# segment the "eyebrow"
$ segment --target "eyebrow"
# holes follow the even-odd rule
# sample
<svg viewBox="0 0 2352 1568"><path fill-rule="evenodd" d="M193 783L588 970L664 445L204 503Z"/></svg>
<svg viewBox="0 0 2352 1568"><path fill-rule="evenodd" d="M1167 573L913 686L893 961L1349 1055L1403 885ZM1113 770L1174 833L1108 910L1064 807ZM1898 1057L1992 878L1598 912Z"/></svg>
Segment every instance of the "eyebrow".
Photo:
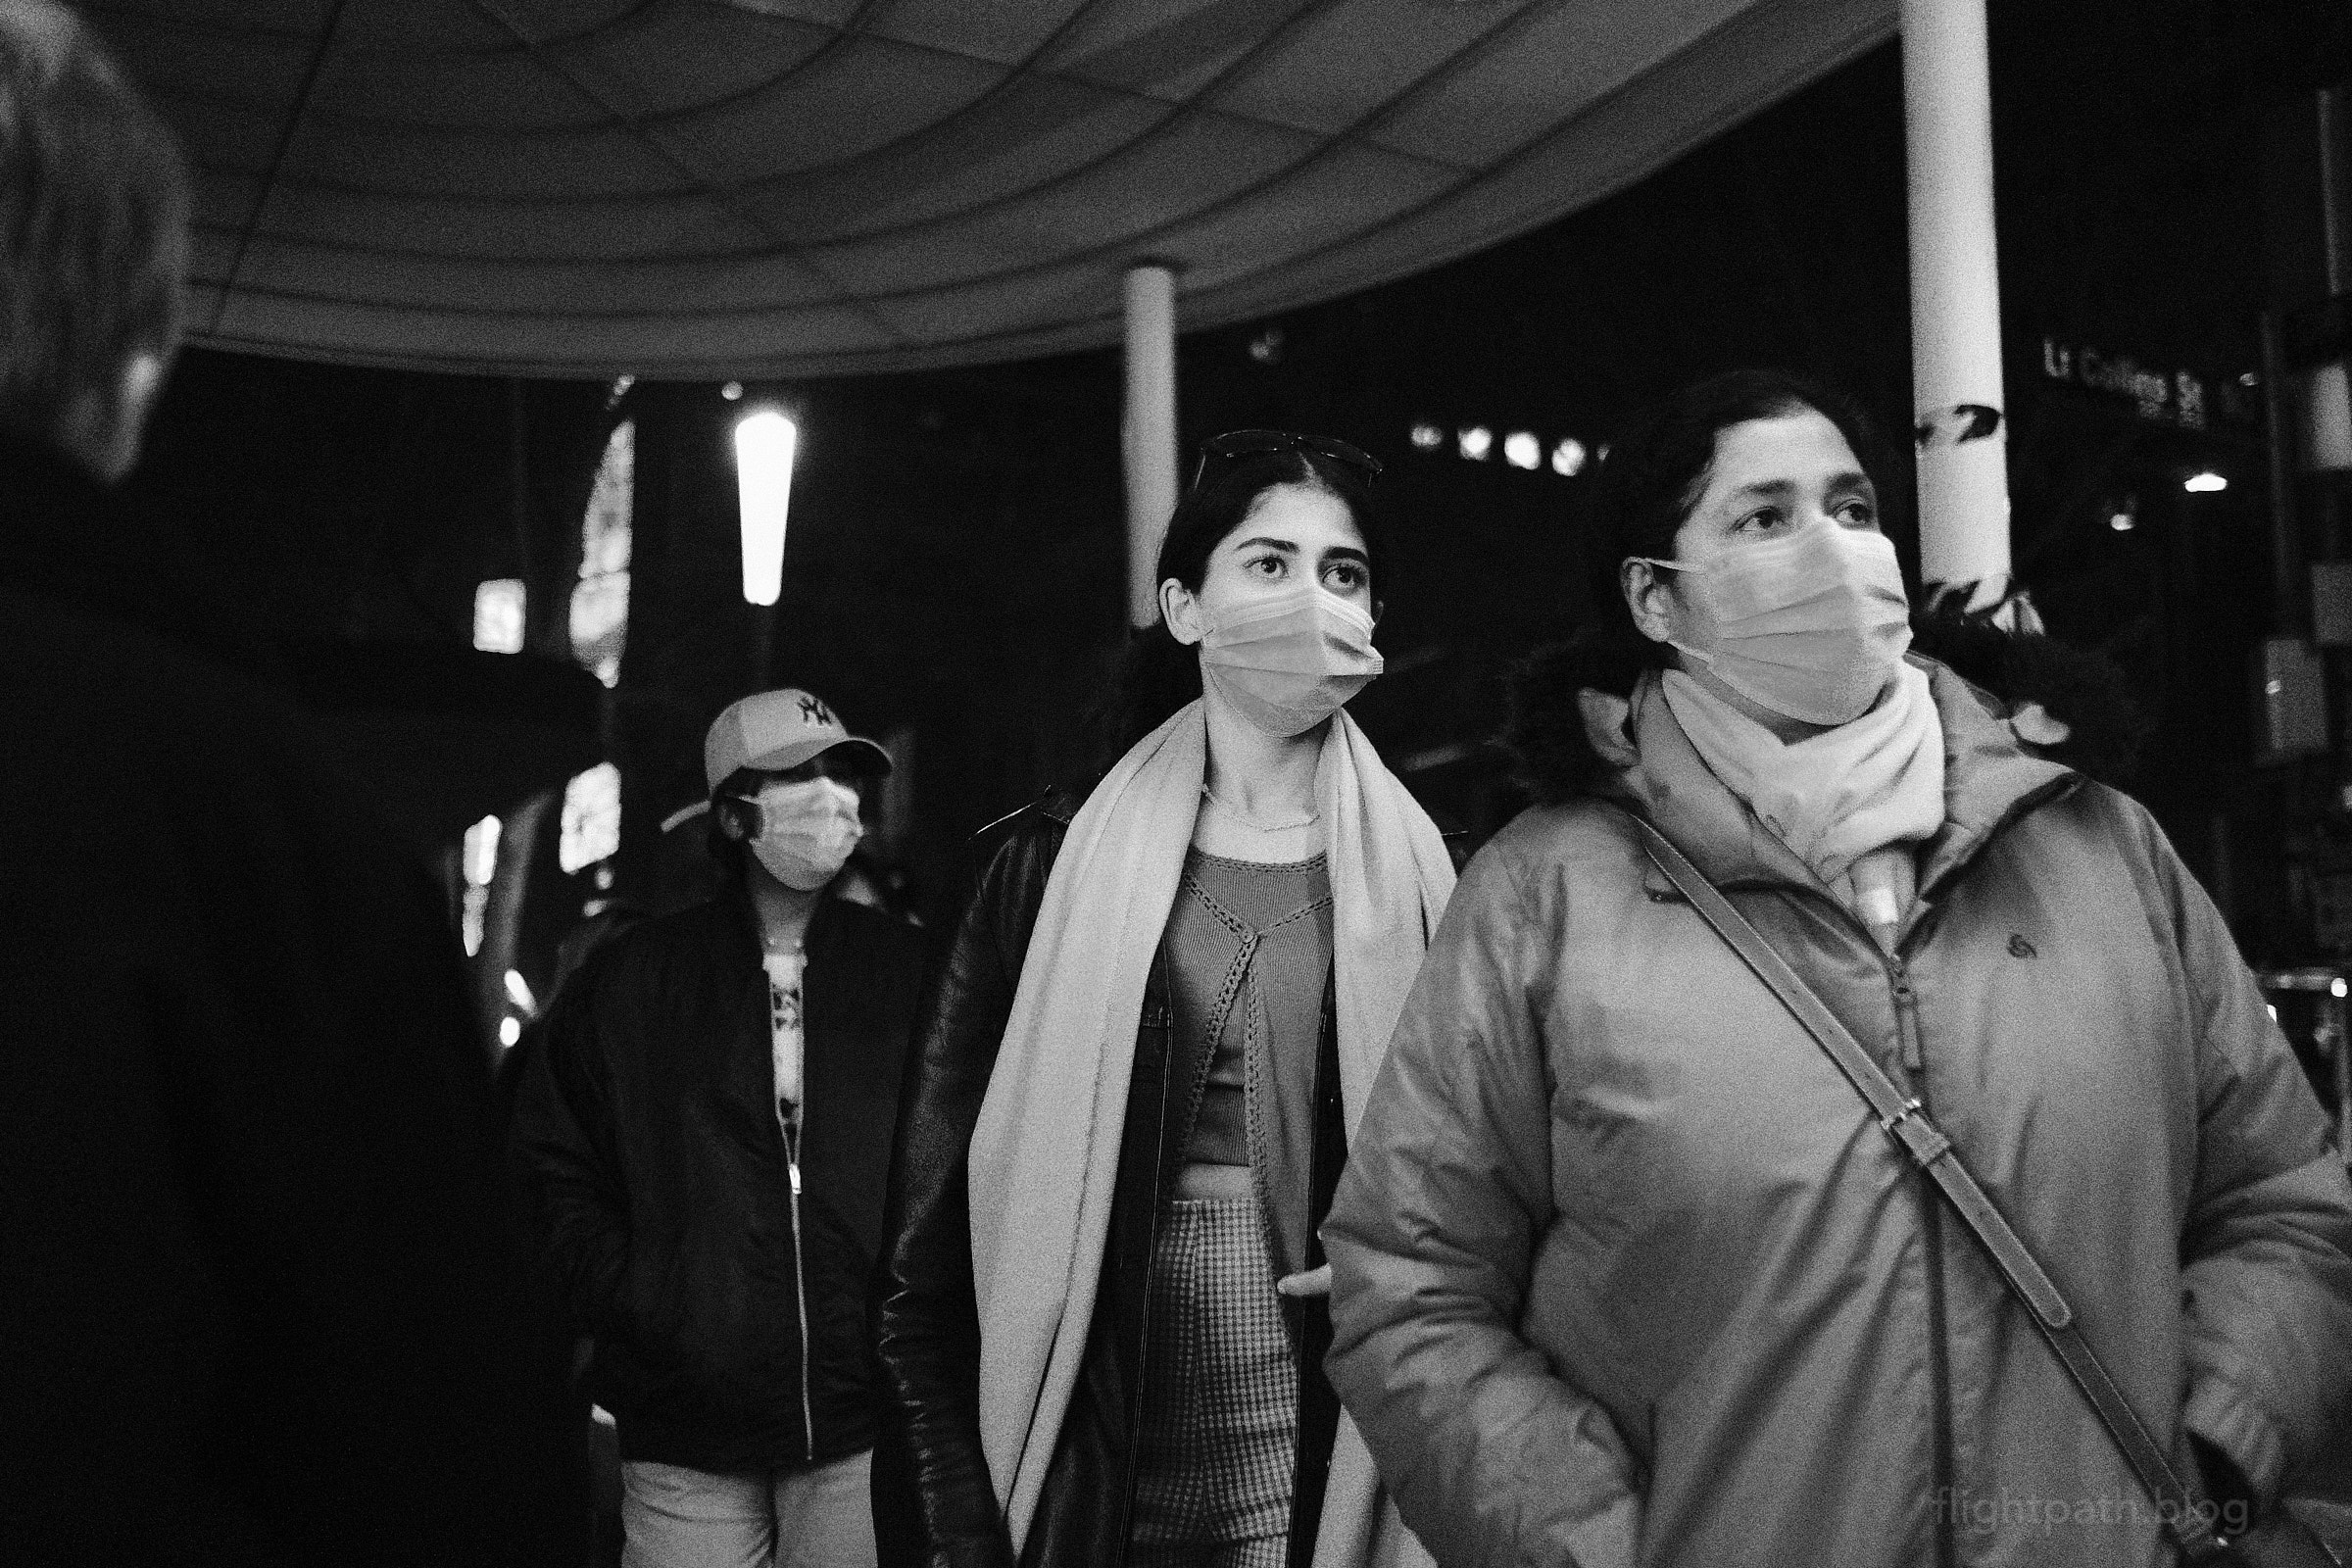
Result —
<svg viewBox="0 0 2352 1568"><path fill-rule="evenodd" d="M1867 490L1875 495L1875 486L1867 475L1857 470L1848 470L1831 475L1824 488L1831 491L1849 490ZM1757 482L1742 486L1731 493L1732 497L1760 496L1775 496L1785 494L1795 488L1794 481L1782 479Z"/></svg>
<svg viewBox="0 0 2352 1568"><path fill-rule="evenodd" d="M1298 544L1269 536L1254 536L1237 542L1231 547L1238 552L1256 547L1268 548L1287 555L1298 555ZM1356 548L1343 545L1331 547L1324 552L1324 560L1345 559L1368 565L1368 557L1365 552Z"/></svg>

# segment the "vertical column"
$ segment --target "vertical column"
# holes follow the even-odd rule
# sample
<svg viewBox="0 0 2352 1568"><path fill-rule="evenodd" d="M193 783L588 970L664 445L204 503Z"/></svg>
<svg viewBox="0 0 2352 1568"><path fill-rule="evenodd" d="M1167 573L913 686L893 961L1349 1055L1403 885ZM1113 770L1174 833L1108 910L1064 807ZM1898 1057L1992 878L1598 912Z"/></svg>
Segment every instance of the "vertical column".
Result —
<svg viewBox="0 0 2352 1568"><path fill-rule="evenodd" d="M1909 245L1922 573L1931 595L1957 594L1971 610L1998 604L2008 592L2011 567L2005 429L1984 0L1903 0L1901 16L1908 165Z"/></svg>
<svg viewBox="0 0 2352 1568"><path fill-rule="evenodd" d="M1161 537L1178 499L1175 368L1174 273L1167 265L1154 262L1132 266L1125 274L1125 401L1122 434L1127 511L1128 619L1132 626L1148 626L1157 617L1156 584L1152 575Z"/></svg>

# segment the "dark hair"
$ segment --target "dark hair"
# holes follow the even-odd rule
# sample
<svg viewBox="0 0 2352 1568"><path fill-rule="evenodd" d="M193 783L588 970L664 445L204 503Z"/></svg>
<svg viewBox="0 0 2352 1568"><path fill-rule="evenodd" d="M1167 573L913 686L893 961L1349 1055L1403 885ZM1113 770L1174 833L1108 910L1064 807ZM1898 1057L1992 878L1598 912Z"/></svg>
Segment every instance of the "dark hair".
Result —
<svg viewBox="0 0 2352 1568"><path fill-rule="evenodd" d="M1381 581L1381 529L1364 473L1352 466L1307 451L1279 451L1217 461L1177 506L1162 539L1152 580L1155 587L1171 578L1198 593L1215 549L1241 526L1264 492L1285 484L1304 485L1330 493L1346 505L1364 540L1376 595ZM1106 768L1136 743L1202 692L1198 649L1178 642L1162 618L1131 632L1094 717L1101 747L1099 765Z"/></svg>
<svg viewBox="0 0 2352 1568"><path fill-rule="evenodd" d="M1638 413L1608 449L1599 468L1587 566L1595 614L1600 667L1625 674L1624 693L1640 668L1664 666L1671 651L1639 633L1619 583L1622 564L1629 558L1674 559L1677 534L1705 486L1720 432L1739 424L1812 411L1831 419L1874 481L1883 466L1868 422L1849 399L1798 376L1770 369L1737 369L1698 380Z"/></svg>
<svg viewBox="0 0 2352 1568"><path fill-rule="evenodd" d="M74 416L88 394L113 399L116 378L133 354L149 350L168 358L177 341L188 249L189 184L185 164L171 133L95 38L63 7L20 0L0 7L0 427L71 450L75 444Z"/></svg>

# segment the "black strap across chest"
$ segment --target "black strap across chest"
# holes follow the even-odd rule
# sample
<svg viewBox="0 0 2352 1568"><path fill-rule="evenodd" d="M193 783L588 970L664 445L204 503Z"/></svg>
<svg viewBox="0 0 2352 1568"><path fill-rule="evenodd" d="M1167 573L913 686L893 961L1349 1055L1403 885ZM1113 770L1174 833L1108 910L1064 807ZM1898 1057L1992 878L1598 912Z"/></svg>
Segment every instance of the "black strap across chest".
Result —
<svg viewBox="0 0 2352 1568"><path fill-rule="evenodd" d="M2230 1547L2211 1528L2216 1512L2193 1479L2183 1475L2146 1429L2082 1334L2068 1301L2026 1242L1963 1164L1954 1146L1927 1115L1920 1101L1893 1082L1780 953L1655 826L1629 811L1650 859L1815 1041L1865 1102L1883 1130L1927 1176L1984 1249L2127 1458L2190 1562L2223 1561Z"/></svg>

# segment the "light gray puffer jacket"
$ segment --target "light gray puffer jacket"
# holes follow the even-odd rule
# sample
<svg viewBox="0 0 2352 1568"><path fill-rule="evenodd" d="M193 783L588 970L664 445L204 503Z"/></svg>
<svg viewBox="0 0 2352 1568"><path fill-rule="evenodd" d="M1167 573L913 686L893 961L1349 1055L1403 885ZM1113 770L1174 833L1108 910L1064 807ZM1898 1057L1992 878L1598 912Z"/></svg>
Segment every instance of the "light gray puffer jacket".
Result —
<svg viewBox="0 0 2352 1568"><path fill-rule="evenodd" d="M1335 1268L1333 1378L1411 1525L1442 1564L1588 1568L2055 1563L2137 1568L2171 1559L2156 1513L2109 1438L1969 1237L1890 1145L1824 1054L1648 862L1619 807L1589 800L1526 812L1475 858L1433 944L1360 1129L1324 1238ZM1889 1069L1905 1074L1984 1186L2039 1250L2146 1424L2175 1444L2183 1425L2220 1446L2266 1494L2352 1401L2352 1193L2316 1102L2217 913L2140 806L2026 753L1954 675L1930 665L1947 744L1947 822L1922 855L1921 896L1891 957L1705 767L1649 684L1637 694L1626 804L1646 812L1740 906Z"/></svg>

